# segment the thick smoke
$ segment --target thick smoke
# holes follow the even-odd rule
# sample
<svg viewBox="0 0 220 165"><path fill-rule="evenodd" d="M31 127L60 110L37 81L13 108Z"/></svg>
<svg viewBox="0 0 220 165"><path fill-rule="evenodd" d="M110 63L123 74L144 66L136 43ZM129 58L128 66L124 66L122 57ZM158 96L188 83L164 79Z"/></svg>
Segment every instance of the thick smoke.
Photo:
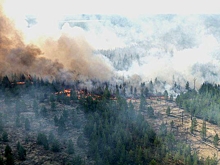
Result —
<svg viewBox="0 0 220 165"><path fill-rule="evenodd" d="M106 81L111 79L112 75L113 69L109 62L107 58L98 54L94 54L92 48L88 43L84 37L80 35L71 36L71 32L66 33L64 31L57 40L55 39L47 39L43 42L40 43L40 46L44 52L44 56L53 60L57 60L63 64L65 69L66 69L70 72L73 73L73 78L77 80L77 79L82 80L89 80L94 79ZM77 33L75 32L80 31L80 29L76 28L75 29L71 29L73 33Z"/></svg>
<svg viewBox="0 0 220 165"><path fill-rule="evenodd" d="M36 60L37 56L41 54L41 53L40 49L32 45L25 45L22 40L22 36L19 32L14 29L13 22L9 20L6 16L5 17L1 11L0 14L0 29L1 27L0 36L0 57L1 65L0 72L2 75L5 74L20 72L25 72L31 68L33 64Z"/></svg>
<svg viewBox="0 0 220 165"><path fill-rule="evenodd" d="M13 21L6 17L3 12L0 11L0 73L2 76L6 75L10 75L13 73L21 74L20 73L35 75L50 80L58 79L68 81L70 82L74 80L88 80L95 79L101 81L105 81L110 79L112 75L112 68L110 64L106 63L106 59L98 55L94 55L92 48L82 36L69 36L63 33L56 38L52 37L44 39L45 37L37 41L27 44L24 39L23 33L16 29Z"/></svg>
<svg viewBox="0 0 220 165"><path fill-rule="evenodd" d="M219 15L150 15L142 15L134 17L128 17L120 15L89 14L67 15L56 18L51 13L48 17L44 16L39 17L29 16L27 19L27 26L22 30L25 34L25 40L22 40L21 34L14 30L7 31L3 29L3 36L9 36L17 39L8 40L1 37L4 42L1 47L9 47L1 54L7 54L2 61L1 69L1 73L8 71L13 71L14 67L19 71L31 72L50 79L57 78L62 78L68 80L87 80L92 79L104 81L114 80L115 83L125 81L131 82L134 79L140 82L153 80L157 78L170 84L177 83L184 86L187 80L192 85L196 77L196 86L198 87L205 81L209 81L219 83L220 79L219 54L219 44L220 34L218 26ZM1 20L3 28L13 28L12 24L3 17ZM22 60L23 55L31 52L36 52L26 60ZM6 43L13 40L12 45ZM23 41L32 45L22 44ZM10 69L6 69L8 65ZM27 47L30 49L28 52Z"/></svg>
<svg viewBox="0 0 220 165"><path fill-rule="evenodd" d="M153 80L156 78L171 83L175 81L181 85L185 85L186 81L190 81L192 85L194 80L196 77L196 86L198 87L205 81L219 83L219 69L220 71L219 62L219 28L218 24L220 15L144 15L139 17L133 18L112 15L96 15L96 18L102 20L107 20L106 21L88 25L85 30L88 31L95 31L99 36L106 35L102 29L106 31L113 32L117 37L117 41L123 41L124 45L121 44L119 50L115 44L116 49L106 53L108 56L115 53L116 55L112 57L113 61L118 61L127 59L131 59L131 63L130 66L123 69L120 68L120 74L132 79L133 75L139 75L142 81L148 81ZM138 56L138 61L133 57ZM90 17L94 20L94 15ZM176 80L172 80L174 76Z"/></svg>

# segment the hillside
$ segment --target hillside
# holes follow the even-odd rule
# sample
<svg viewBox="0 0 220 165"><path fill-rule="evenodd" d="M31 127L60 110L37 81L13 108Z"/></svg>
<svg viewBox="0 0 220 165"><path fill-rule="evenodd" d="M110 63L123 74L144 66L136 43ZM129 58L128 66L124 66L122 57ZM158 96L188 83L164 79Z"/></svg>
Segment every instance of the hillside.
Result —
<svg viewBox="0 0 220 165"><path fill-rule="evenodd" d="M180 114L175 114L174 103L152 101L138 91L126 98L122 90L117 85L114 94L109 90L107 84L100 84L98 89L94 88L92 92L85 89L81 89L76 85L67 85L57 82L52 83L41 80L33 79L33 81L27 80L23 83L11 83L3 77L1 88L1 116L0 120L1 146L1 162L7 163L11 162L15 164L97 164L189 164L205 164L209 162L211 164L216 164L216 158L212 157L201 159L202 154L197 152L196 147L189 142L195 139L189 137L186 143L184 136L180 138L181 134L189 134L180 128L178 134L175 130L179 124L174 120L173 129L169 129L169 121ZM171 117L165 117L163 109L169 104L171 108ZM207 128L213 128L207 123ZM149 106L154 109L153 113ZM206 131L208 136L210 131ZM166 98L164 97L154 97L157 98ZM121 88L127 88L126 85ZM145 93L149 97L150 94Z"/></svg>

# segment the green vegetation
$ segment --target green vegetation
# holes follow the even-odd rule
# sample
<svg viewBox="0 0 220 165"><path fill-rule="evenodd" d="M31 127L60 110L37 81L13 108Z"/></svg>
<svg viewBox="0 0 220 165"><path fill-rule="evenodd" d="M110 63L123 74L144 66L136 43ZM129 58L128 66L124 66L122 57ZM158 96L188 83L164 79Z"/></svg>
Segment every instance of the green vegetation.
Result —
<svg viewBox="0 0 220 165"><path fill-rule="evenodd" d="M6 164L7 165L14 165L14 156L13 156L11 147L8 145L6 145L5 150Z"/></svg>
<svg viewBox="0 0 220 165"><path fill-rule="evenodd" d="M4 142L8 142L9 141L8 138L8 133L4 131L2 134L2 141Z"/></svg>
<svg viewBox="0 0 220 165"><path fill-rule="evenodd" d="M55 138L52 142L51 150L54 152L60 152L60 145L58 140L56 139Z"/></svg>
<svg viewBox="0 0 220 165"><path fill-rule="evenodd" d="M30 130L31 126L30 127L30 122L28 118L26 118L25 121L25 130L28 131Z"/></svg>
<svg viewBox="0 0 220 165"><path fill-rule="evenodd" d="M172 160L176 152L180 153L175 157L181 162L185 162L185 164L190 164L196 162L198 162L198 158L195 159L191 153L191 149L189 145L186 145L177 140L171 132L168 132L165 124L162 124L158 136L144 118L144 116L134 110L134 107L130 101L129 105L124 99L120 97L117 101L105 100L99 100L96 109L89 112L85 109L87 116L88 121L85 127L84 132L86 136L89 140L89 155L91 155L97 164L160 164L162 163L169 164ZM83 105L87 105L86 101ZM103 106L98 106L99 104Z"/></svg>
<svg viewBox="0 0 220 165"><path fill-rule="evenodd" d="M207 130L206 125L206 121L203 120L202 126L201 135L202 139L205 140L206 138L206 134Z"/></svg>
<svg viewBox="0 0 220 165"><path fill-rule="evenodd" d="M214 146L217 147L218 145L219 137L217 133L214 137L213 142Z"/></svg>
<svg viewBox="0 0 220 165"><path fill-rule="evenodd" d="M68 154L74 154L75 150L74 152L74 145L71 139L70 141L69 139L68 144L68 150L67 148Z"/></svg>
<svg viewBox="0 0 220 165"><path fill-rule="evenodd" d="M195 117L193 117L191 121L190 132L190 133L194 133L195 130L197 126L197 121Z"/></svg>
<svg viewBox="0 0 220 165"><path fill-rule="evenodd" d="M167 117L168 116L169 116L171 112L171 110L169 106L168 107L166 110Z"/></svg>
<svg viewBox="0 0 220 165"><path fill-rule="evenodd" d="M49 149L49 145L47 137L44 133L38 133L37 140L37 144L42 145L43 145L45 150L48 150Z"/></svg>
<svg viewBox="0 0 220 165"><path fill-rule="evenodd" d="M177 105L182 108L188 112L193 116L203 119L212 123L220 125L220 86L215 84L205 83L203 83L198 92L194 90L189 90L185 93L181 93L181 94L177 96L176 101Z"/></svg>
<svg viewBox="0 0 220 165"><path fill-rule="evenodd" d="M26 151L22 145L21 146L20 142L17 143L17 148L19 160L25 160L26 158Z"/></svg>
<svg viewBox="0 0 220 165"><path fill-rule="evenodd" d="M149 164L153 165L156 164L216 164L216 158L199 159L196 153L191 150L190 146L181 141L174 136L176 125L173 121L167 124L163 122L158 128L156 133L147 120L157 120L157 111L148 99L153 93L157 89L151 80L148 87L144 82L140 87L129 86L125 83L117 85L115 88L107 83L96 84L96 88L88 94L86 87L81 94L77 95L75 86L68 85L55 81L51 82L38 78L34 77L32 82L27 83L23 86L11 85L7 76L0 84L0 96L4 104L3 108L8 114L0 114L0 126L1 140L5 149L4 155L2 154L0 158L0 164L14 164L29 161L32 149L43 155L52 155L54 159L61 164L77 164L81 165L92 162L95 164L132 164L136 165ZM181 93L176 100L177 104L191 113L192 119L192 134L196 127L195 115L204 118L204 123L201 131L201 136L205 141L206 137L206 121L210 119L205 117L205 112L199 113L196 102L205 92L200 91L199 93L187 87L186 93ZM164 96L167 102L174 99L172 95L169 96L166 90L159 96ZM133 102L132 98L128 103L126 98L128 93L139 101ZM212 139L213 145L218 146L218 134ZM70 93L70 97L61 92L65 89L73 89ZM201 104L205 105L204 102L212 107L215 103L201 100ZM166 110L167 117L172 117L170 106ZM11 132L15 129L16 135L22 136L15 139ZM18 133L19 128L24 135ZM12 125L8 120L13 120ZM155 83L160 83L156 79ZM83 158L87 156L88 160ZM212 119L214 122L214 115ZM15 147L17 142L17 148Z"/></svg>

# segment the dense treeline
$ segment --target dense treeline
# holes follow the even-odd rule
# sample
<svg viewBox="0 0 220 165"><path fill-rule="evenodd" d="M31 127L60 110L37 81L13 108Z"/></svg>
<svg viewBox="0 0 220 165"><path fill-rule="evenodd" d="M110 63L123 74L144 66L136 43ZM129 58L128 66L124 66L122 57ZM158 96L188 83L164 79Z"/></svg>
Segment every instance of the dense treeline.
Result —
<svg viewBox="0 0 220 165"><path fill-rule="evenodd" d="M148 112L149 117L154 118L154 111L152 107L147 104L146 99L153 90L149 86L149 92L146 85L141 83L141 92L139 109L135 107L131 101L128 104L124 93L119 91L122 87L116 87L116 99L112 99L113 93L106 87L100 86L98 91L93 91L91 95L87 95L87 90L78 97L75 91L75 86L70 86L56 81L50 82L36 77L30 78L21 75L19 79L9 80L8 76L2 77L0 87L1 99L4 99L5 110L8 114L0 114L0 132L2 136L1 140L7 148L7 156L3 154L4 161L0 158L0 162L12 162L12 164L17 161L25 161L30 153L28 136L23 139L18 139L17 148L13 147L12 152L8 144L12 144L10 133L8 134L5 124L10 124L9 119L13 119L14 124L10 126L11 128L21 130L30 135L34 135L33 139L35 144L42 148L44 153L64 153L63 164L85 164L85 161L77 151L82 150L86 151L88 156L92 158L94 164L174 164L216 164L215 159L206 158L206 161L199 160L197 154L193 153L189 145L187 145L175 138L173 133L167 127L165 123L161 124L158 134L154 131L145 119L141 112ZM34 128L37 121L41 121L39 128L51 120L50 128L55 128L53 132L47 132ZM76 132L83 128L85 132L76 136L74 144L70 137L74 136L73 130ZM34 117L27 118L23 117L24 112L34 112ZM69 97L63 93L58 93L67 88L72 89ZM137 89L133 88L130 93L138 96ZM195 92L191 92L190 97L197 94ZM25 82L23 85L16 82ZM82 119L82 117L85 115L87 119ZM66 106L70 109L62 108ZM65 151L68 155L64 154ZM153 85L151 81L150 85Z"/></svg>
<svg viewBox="0 0 220 165"><path fill-rule="evenodd" d="M204 163L216 164L215 159L208 159L204 162L199 159L196 153L192 153L191 147L175 139L173 133L168 131L165 124L161 124L160 131L157 135L155 132L147 122L142 114L135 110L132 102L127 103L125 99L119 96L118 95L117 100L109 100L104 96L102 100L83 99L82 103L87 114L87 123L84 129L84 133L89 140L89 155L95 160L96 164L167 164L202 164Z"/></svg>
<svg viewBox="0 0 220 165"><path fill-rule="evenodd" d="M109 58L110 62L111 60L115 69L116 68L118 70L128 70L131 66L134 61L140 63L139 58L139 54L135 53L135 51L131 51L131 49L121 48L115 48L117 49L109 50L99 50L98 52L102 54L108 58Z"/></svg>
<svg viewBox="0 0 220 165"><path fill-rule="evenodd" d="M36 77L29 78L22 75L19 79L15 80L6 76L0 79L0 100L1 104L0 113L0 139L1 145L0 150L2 151L0 155L0 164L10 164L10 165L30 162L34 164L38 161L38 163L43 164L49 157L54 162L58 162L64 164L85 164L85 161L81 158L82 153L75 152L76 146L71 139L77 139L77 136L73 138L72 132L82 129L79 120L79 115L73 107L70 107L77 104L77 97L74 86L66 85L57 81L50 82ZM64 93L55 94L65 89L71 89L70 98ZM58 125L54 126L53 117L58 117ZM30 160L30 157L39 157L39 160ZM20 135L15 138L13 134ZM44 158L45 159L41 160L42 153ZM41 148L40 153L36 151ZM48 128L46 132L44 126ZM59 156L54 155L59 152ZM49 132L52 128L53 132ZM69 107L68 110L64 107ZM67 141L68 143L62 142ZM48 156L49 153L51 157Z"/></svg>
<svg viewBox="0 0 220 165"><path fill-rule="evenodd" d="M181 107L190 113L192 117L195 116L203 119L212 123L220 125L220 86L215 84L207 83L203 83L200 88L198 92L197 91L188 89L188 91L177 96L176 100L177 106Z"/></svg>

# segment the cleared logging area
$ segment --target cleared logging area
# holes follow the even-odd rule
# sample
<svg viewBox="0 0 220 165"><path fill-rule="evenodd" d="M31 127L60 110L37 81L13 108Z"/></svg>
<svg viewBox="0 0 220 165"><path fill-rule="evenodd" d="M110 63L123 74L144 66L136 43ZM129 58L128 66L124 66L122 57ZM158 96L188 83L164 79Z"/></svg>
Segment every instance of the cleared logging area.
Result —
<svg viewBox="0 0 220 165"><path fill-rule="evenodd" d="M220 128L216 125L206 122L206 127L207 129L205 142L201 137L201 133L203 120L198 118L196 118L197 122L197 126L196 126L194 131L192 135L190 132L191 122L191 118L190 114L176 106L175 102L168 102L164 100L152 99L146 99L148 106L152 106L154 110L154 112L155 118L149 118L146 112L142 112L145 116L146 120L150 123L157 133L158 131L159 133L160 124L165 123L167 127L168 131L172 131L176 137L180 139L190 145L193 150L198 153L199 156L204 158L216 156L219 161L219 153L220 147L218 144L217 148L214 146L213 141L214 137L216 134L220 135ZM134 104L136 109L139 110L139 106L140 102L139 100L131 100ZM171 110L169 115L165 114L168 107L169 106ZM173 120L173 125L171 128L171 123Z"/></svg>

